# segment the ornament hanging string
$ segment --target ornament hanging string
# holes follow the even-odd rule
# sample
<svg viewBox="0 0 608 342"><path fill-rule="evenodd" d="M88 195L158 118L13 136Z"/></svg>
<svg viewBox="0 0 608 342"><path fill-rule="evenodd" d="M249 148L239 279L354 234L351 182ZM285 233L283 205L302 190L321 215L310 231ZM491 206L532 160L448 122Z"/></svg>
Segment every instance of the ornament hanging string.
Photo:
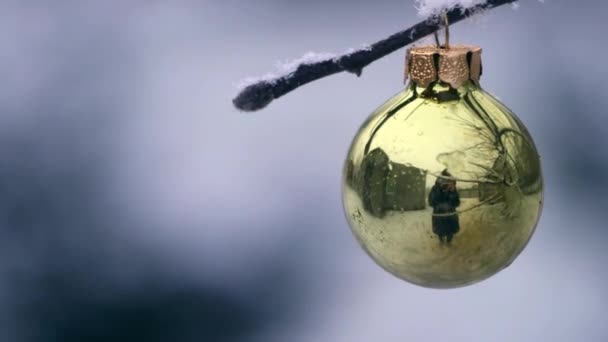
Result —
<svg viewBox="0 0 608 342"><path fill-rule="evenodd" d="M294 90L303 85L324 77L341 72L346 71L360 76L364 67L381 58L397 50L438 31L442 26L441 17L434 16L419 23L403 31L394 34L387 38L373 44L368 48L349 53L333 58L313 63L304 63L299 65L296 70L284 76L269 80L263 80L245 87L233 100L234 107L243 111L256 111L264 108L274 100ZM486 2L466 9L458 8L452 8L444 13L446 36L446 47L449 47L449 32L447 23L455 24L476 13L498 7L503 5L517 2L519 0L487 0Z"/></svg>

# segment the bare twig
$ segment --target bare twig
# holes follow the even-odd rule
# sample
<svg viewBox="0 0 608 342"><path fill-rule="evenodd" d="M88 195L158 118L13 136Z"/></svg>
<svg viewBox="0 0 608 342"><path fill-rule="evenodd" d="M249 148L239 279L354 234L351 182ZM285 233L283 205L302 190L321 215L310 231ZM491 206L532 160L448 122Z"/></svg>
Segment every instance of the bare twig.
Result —
<svg viewBox="0 0 608 342"><path fill-rule="evenodd" d="M334 58L314 63L300 64L294 72L282 77L271 80L264 80L248 86L241 91L233 101L236 108L245 111L256 111L265 107L274 100L305 84L324 77L344 71L348 71L359 76L362 72L363 68L375 61L393 52L418 40L436 32L442 27L442 20L438 17L432 17L405 30L394 34L385 39L372 44L370 48L360 50ZM494 8L502 5L516 2L518 0L488 0L487 2L467 9L455 8L448 11L447 16L450 24L454 24L477 12Z"/></svg>

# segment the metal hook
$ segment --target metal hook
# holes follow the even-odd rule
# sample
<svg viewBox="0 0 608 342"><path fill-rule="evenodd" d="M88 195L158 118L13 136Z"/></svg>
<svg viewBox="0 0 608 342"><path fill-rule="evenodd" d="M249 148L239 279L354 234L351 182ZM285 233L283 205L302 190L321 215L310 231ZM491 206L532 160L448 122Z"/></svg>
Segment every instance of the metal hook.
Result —
<svg viewBox="0 0 608 342"><path fill-rule="evenodd" d="M443 12L443 16L445 32L445 46L444 44L445 49L449 49L450 48L449 37L450 39L449 26L449 21L448 17L447 12ZM441 45L439 40L439 36L437 31L434 31L434 36L437 48L441 48Z"/></svg>
<svg viewBox="0 0 608 342"><path fill-rule="evenodd" d="M448 17L447 12L444 12L443 14L445 25L445 48L448 49L450 48L449 40L450 36L449 29L449 21Z"/></svg>

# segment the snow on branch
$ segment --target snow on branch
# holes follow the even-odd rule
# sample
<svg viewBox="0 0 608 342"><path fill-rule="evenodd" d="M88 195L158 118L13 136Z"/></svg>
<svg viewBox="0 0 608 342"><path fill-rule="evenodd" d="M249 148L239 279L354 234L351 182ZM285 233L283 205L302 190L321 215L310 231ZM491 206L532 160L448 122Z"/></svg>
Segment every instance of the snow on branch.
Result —
<svg viewBox="0 0 608 342"><path fill-rule="evenodd" d="M460 8L461 10L465 10L475 6L478 6L483 4L487 1L483 0L415 0L416 6L418 12L421 17L426 18L433 16L438 16L443 12L451 9Z"/></svg>
<svg viewBox="0 0 608 342"><path fill-rule="evenodd" d="M280 78L294 73L300 65L309 65L329 60L333 60L336 56L335 54L327 53L323 53L307 52L305 55L297 59L289 61L279 62L276 66L278 70L277 73L270 73L260 77L251 77L241 80L237 86L240 91L251 85L260 82L269 82L271 83Z"/></svg>
<svg viewBox="0 0 608 342"><path fill-rule="evenodd" d="M449 23L454 24L476 13L494 8L502 5L516 2L518 0L417 0L418 9L421 15L428 15L427 19L407 29L359 50L349 51L341 55L308 53L300 59L280 64L280 74L268 74L260 78L250 78L242 81L240 93L232 100L235 107L244 111L256 111L264 108L272 101L309 82L337 73L345 71L360 75L364 67L381 58L397 50L429 35L437 31L442 27L442 23L438 16L441 11L447 11Z"/></svg>

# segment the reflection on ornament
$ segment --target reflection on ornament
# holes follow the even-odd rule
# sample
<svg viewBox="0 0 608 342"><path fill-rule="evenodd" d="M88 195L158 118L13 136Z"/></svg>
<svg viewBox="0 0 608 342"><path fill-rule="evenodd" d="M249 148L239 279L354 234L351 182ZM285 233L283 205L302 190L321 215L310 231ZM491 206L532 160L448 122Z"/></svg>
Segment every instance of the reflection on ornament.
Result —
<svg viewBox="0 0 608 342"><path fill-rule="evenodd" d="M526 129L511 111L479 86L481 71L481 48L467 46L453 46L448 48L424 47L409 49L407 60L407 72L411 80L408 87L378 108L362 126L353 141L346 159L343 181L343 202L347 218L354 234L363 248L380 266L400 278L425 287L452 288L475 283L491 276L510 264L523 249L533 233L541 211L542 195L542 180L539 156L532 140Z"/></svg>

